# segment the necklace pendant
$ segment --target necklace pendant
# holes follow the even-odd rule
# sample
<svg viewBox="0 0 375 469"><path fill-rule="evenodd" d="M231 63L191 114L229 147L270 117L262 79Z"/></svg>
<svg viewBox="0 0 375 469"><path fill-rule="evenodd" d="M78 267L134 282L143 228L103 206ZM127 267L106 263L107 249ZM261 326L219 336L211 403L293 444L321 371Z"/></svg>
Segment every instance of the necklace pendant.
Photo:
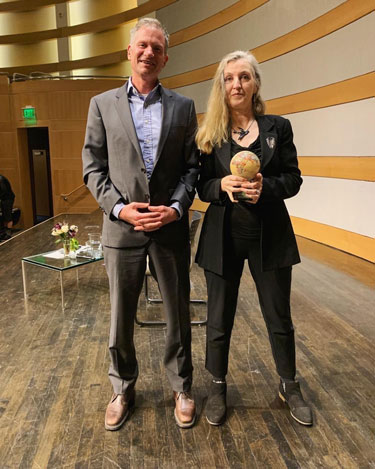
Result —
<svg viewBox="0 0 375 469"><path fill-rule="evenodd" d="M249 130L246 130L246 131L243 129L242 129L237 133L239 133L238 140L242 140L249 132Z"/></svg>

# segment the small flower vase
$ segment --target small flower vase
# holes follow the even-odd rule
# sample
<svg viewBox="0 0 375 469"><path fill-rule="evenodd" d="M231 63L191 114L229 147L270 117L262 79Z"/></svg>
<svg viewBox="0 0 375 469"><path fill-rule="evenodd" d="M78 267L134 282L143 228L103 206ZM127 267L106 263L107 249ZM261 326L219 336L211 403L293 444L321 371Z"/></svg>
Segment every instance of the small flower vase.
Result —
<svg viewBox="0 0 375 469"><path fill-rule="evenodd" d="M64 241L63 239L63 247L64 253L64 257L69 257L70 251L70 241L69 239L65 239Z"/></svg>

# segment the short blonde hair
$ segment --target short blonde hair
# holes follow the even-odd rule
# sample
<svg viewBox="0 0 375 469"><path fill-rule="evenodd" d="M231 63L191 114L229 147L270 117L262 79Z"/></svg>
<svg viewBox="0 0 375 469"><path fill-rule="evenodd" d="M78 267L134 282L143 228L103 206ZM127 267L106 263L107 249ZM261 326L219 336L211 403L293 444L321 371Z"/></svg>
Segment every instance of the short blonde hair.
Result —
<svg viewBox="0 0 375 469"><path fill-rule="evenodd" d="M265 111L265 105L260 95L261 77L259 65L254 55L249 52L243 51L235 51L226 55L221 61L214 76L212 88L209 96L206 113L202 123L197 133L196 140L199 149L205 153L210 153L215 145L221 146L222 142L227 142L229 138L230 115L227 103L225 97L224 71L228 63L239 60L245 60L249 63L251 71L257 87L257 89L253 97L253 111L255 115L262 115Z"/></svg>
<svg viewBox="0 0 375 469"><path fill-rule="evenodd" d="M130 31L130 43L133 44L134 38L135 35L137 31L143 27L146 27L155 28L159 30L163 33L165 41L165 49L164 53L166 54L168 49L169 43L169 35L166 29L160 21L154 18L141 18L136 24Z"/></svg>

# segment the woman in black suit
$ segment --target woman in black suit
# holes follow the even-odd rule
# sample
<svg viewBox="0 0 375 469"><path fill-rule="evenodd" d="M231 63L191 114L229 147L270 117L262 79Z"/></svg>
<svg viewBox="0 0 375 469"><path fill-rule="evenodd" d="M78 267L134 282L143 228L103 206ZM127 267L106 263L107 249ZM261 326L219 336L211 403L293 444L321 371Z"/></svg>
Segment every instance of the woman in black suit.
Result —
<svg viewBox="0 0 375 469"><path fill-rule="evenodd" d="M298 383L295 379L296 370L294 330L290 311L291 267L300 261L296 240L284 200L297 194L302 183L290 121L279 116L264 114L264 103L259 94L261 83L259 66L253 55L247 52L237 51L224 56L215 75L205 118L197 134L196 140L201 153L201 172L198 188L200 199L211 203L205 216L197 253L197 262L205 271L208 294L208 313L206 359L206 367L213 377L206 407L207 420L213 425L221 425L226 419L226 379L231 334L236 308L240 280L245 259L247 261L257 289L261 309L267 328L277 371L280 377L279 397L288 404L293 418L305 426L313 423L311 410L304 400ZM241 150L249 150L256 154L261 161L260 172L250 181L230 173L230 159ZM239 192L245 193L248 199L244 201L235 200Z"/></svg>

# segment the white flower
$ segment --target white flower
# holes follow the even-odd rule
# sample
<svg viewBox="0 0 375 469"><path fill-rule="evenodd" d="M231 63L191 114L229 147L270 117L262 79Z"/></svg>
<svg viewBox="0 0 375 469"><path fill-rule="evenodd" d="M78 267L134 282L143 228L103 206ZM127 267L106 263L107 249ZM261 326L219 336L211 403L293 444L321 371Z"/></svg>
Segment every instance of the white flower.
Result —
<svg viewBox="0 0 375 469"><path fill-rule="evenodd" d="M67 233L69 230L69 226L67 225L63 225L61 229L62 234L63 233Z"/></svg>
<svg viewBox="0 0 375 469"><path fill-rule="evenodd" d="M71 225L70 228L71 232L72 231L78 232L78 227L75 225Z"/></svg>
<svg viewBox="0 0 375 469"><path fill-rule="evenodd" d="M57 232L58 231L54 229L51 234L54 236L58 236L60 234Z"/></svg>
<svg viewBox="0 0 375 469"><path fill-rule="evenodd" d="M59 235L63 233L62 229L59 229L55 231L55 236Z"/></svg>

